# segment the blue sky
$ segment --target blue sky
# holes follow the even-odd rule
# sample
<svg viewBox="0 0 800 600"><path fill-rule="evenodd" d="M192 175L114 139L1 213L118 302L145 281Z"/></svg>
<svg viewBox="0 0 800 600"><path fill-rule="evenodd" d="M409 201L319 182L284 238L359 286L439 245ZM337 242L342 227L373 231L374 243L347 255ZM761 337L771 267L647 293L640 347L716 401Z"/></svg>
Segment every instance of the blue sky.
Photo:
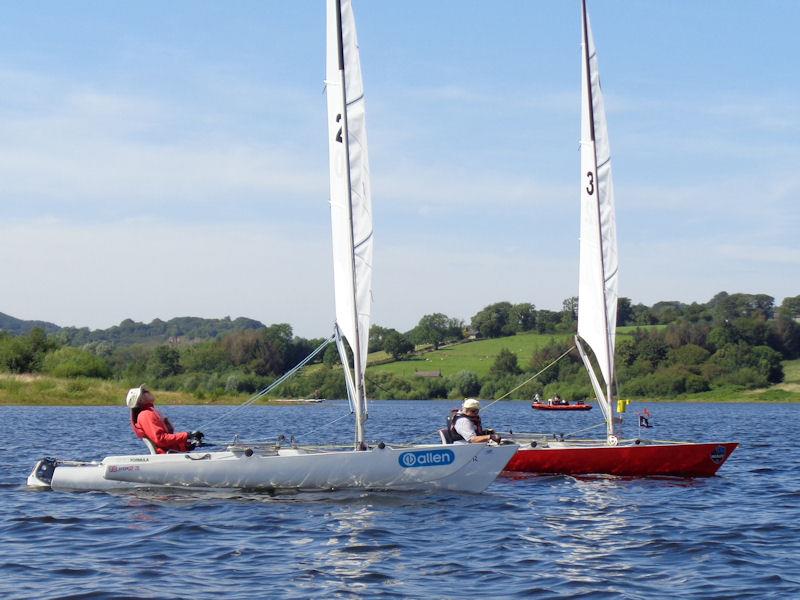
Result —
<svg viewBox="0 0 800 600"><path fill-rule="evenodd" d="M127 318L145 321L183 316L247 316L267 323L288 322L305 337L327 335L333 320L324 81L324 2L242 2L43 2L6 4L0 31L0 311L22 318L103 329ZM577 292L579 81L578 0L474 2L355 1L365 83L375 219L374 321L405 331L425 313L440 312L466 319L487 304L504 299L554 309ZM800 3L793 1L630 2L595 0L589 3L606 101L614 169L620 249L620 294L648 304L667 299L704 302L720 290L767 293L780 299L799 294L800 93L795 45Z"/></svg>

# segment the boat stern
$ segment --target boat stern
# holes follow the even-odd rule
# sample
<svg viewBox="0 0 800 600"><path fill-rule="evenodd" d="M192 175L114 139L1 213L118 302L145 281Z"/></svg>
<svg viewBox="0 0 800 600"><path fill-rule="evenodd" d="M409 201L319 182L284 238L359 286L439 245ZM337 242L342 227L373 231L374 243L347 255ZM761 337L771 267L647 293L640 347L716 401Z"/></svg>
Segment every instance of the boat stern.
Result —
<svg viewBox="0 0 800 600"><path fill-rule="evenodd" d="M37 462L27 479L27 486L36 489L50 489L53 476L55 472L58 462L55 458L49 457L45 457Z"/></svg>

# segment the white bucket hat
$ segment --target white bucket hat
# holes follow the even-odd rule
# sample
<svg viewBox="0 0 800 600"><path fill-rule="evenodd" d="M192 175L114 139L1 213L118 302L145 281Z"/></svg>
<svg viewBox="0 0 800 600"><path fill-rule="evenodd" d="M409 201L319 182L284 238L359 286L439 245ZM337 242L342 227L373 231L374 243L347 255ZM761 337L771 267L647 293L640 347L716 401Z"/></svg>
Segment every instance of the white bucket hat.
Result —
<svg viewBox="0 0 800 600"><path fill-rule="evenodd" d="M136 407L141 397L144 393L148 392L147 388L143 384L136 388L132 388L128 391L126 399L126 404L129 409L132 409Z"/></svg>
<svg viewBox="0 0 800 600"><path fill-rule="evenodd" d="M468 398L464 400L462 407L463 410L471 409L480 410L480 402L476 399Z"/></svg>

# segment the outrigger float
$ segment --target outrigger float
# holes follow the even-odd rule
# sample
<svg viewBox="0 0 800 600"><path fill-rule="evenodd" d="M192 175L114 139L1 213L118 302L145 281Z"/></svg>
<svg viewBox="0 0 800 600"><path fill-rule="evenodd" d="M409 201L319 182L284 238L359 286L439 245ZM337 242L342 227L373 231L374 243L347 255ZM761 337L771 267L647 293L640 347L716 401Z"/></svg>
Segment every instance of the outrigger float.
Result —
<svg viewBox="0 0 800 600"><path fill-rule="evenodd" d="M121 489L162 487L192 489L232 488L259 491L322 491L339 489L412 490L482 492L496 477L516 450L516 446L497 446L482 444L443 447L439 445L389 446L382 443L365 451L355 451L351 448L285 448L264 444L233 444L223 451L117 456L107 457L97 463L44 458L37 463L27 482L28 486L59 491L105 491Z"/></svg>
<svg viewBox="0 0 800 600"><path fill-rule="evenodd" d="M202 489L227 488L266 490L306 490L359 489L481 492L495 479L517 450L515 445L476 444L455 446L425 445L367 444L364 431L367 410L364 383L371 309L372 241L372 215L363 87L354 17L350 0L327 0L327 40L326 87L327 97L330 189L336 316L335 339L343 366L347 391L355 421L355 446L335 448L307 447L282 447L278 444L234 442L221 451L157 454L152 447L149 454L106 457L97 463L46 458L39 461L27 481L33 487L78 491L157 487ZM351 373L345 342L350 346L354 359Z"/></svg>

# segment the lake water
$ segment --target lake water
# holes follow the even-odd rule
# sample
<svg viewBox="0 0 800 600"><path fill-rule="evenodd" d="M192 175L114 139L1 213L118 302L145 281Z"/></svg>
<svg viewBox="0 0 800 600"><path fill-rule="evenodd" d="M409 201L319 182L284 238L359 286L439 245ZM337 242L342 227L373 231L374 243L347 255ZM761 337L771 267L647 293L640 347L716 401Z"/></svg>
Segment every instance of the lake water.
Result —
<svg viewBox="0 0 800 600"><path fill-rule="evenodd" d="M794 429L800 415L800 405L726 404L652 404L654 438L738 442L742 444L714 478L696 480L550 476L500 477L483 495L343 492L276 495L231 493L199 494L157 491L129 493L66 493L29 491L23 484L35 461L43 455L89 459L142 451L128 427L125 407L1 407L0 416L0 598L319 598L323 597L454 598L476 595L489 598L800 598L800 451ZM317 430L300 441L319 442L350 439L350 417L326 428L321 426L346 413L344 402L325 402L319 405L243 408L205 431L210 438L228 439L234 431L249 439ZM405 442L441 426L453 402L381 402L370 404L369 438ZM498 403L482 415L486 424L501 429L567 433L597 424L601 417L597 408L587 413L556 414L533 411L525 402ZM164 409L178 427L191 429L230 411L231 407L191 406Z"/></svg>

